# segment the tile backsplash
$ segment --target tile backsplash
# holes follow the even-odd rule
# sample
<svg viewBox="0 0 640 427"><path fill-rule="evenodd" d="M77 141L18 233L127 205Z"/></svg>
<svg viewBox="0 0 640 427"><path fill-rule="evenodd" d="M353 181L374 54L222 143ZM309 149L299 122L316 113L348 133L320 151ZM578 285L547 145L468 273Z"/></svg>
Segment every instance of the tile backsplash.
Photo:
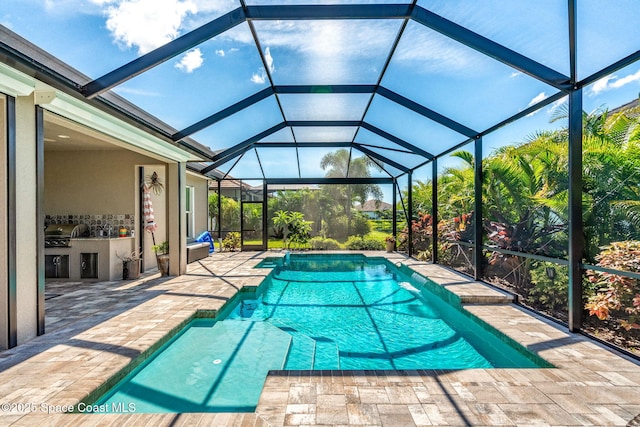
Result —
<svg viewBox="0 0 640 427"><path fill-rule="evenodd" d="M59 215L45 215L45 226L52 224L60 224L83 223L89 227L91 235L94 236L98 235L100 230L105 226L111 225L116 234L119 226L124 226L130 230L132 230L135 226L135 215L131 214L91 214L93 215L85 214L70 214L66 215L63 214Z"/></svg>

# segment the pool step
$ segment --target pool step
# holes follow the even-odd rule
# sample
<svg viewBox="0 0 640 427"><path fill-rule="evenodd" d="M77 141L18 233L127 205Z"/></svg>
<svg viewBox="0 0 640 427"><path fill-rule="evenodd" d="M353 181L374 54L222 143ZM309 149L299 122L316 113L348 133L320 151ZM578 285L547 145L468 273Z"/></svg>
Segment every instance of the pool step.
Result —
<svg viewBox="0 0 640 427"><path fill-rule="evenodd" d="M258 402L268 370L282 370L292 337L269 323L238 320L216 321L212 326L208 318L201 322L197 322L153 360L154 370L144 370L120 387L118 392L102 402L112 409L111 403L125 402L134 403L138 412L240 412L253 411ZM154 395L156 399L150 399L150 395Z"/></svg>
<svg viewBox="0 0 640 427"><path fill-rule="evenodd" d="M316 342L314 363L313 370L333 370L340 369L340 362L338 348L334 341L323 337L312 337Z"/></svg>
<svg viewBox="0 0 640 427"><path fill-rule="evenodd" d="M291 335L292 339L290 348L286 358L284 369L289 370L309 370L313 369L315 353L316 341L292 327L281 323L273 324L281 330Z"/></svg>
<svg viewBox="0 0 640 427"><path fill-rule="evenodd" d="M310 337L295 328L281 322L273 324L281 330L291 335L292 339L291 345L286 360L284 369L289 370L322 370L339 369L340 365L339 352L335 342L324 337Z"/></svg>

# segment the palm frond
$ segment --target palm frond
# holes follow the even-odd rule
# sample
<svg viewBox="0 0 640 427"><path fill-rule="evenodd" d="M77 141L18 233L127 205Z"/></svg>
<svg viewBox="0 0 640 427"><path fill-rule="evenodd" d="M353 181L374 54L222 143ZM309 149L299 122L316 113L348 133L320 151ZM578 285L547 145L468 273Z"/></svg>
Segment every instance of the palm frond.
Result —
<svg viewBox="0 0 640 427"><path fill-rule="evenodd" d="M611 203L612 208L620 212L636 227L640 228L640 201L634 200L621 200L619 201L615 201Z"/></svg>
<svg viewBox="0 0 640 427"><path fill-rule="evenodd" d="M549 121L552 123L562 120L567 120L569 116L568 109L568 102L564 102L556 108L552 113Z"/></svg>
<svg viewBox="0 0 640 427"><path fill-rule="evenodd" d="M531 199L540 206L543 206L551 210L553 213L564 221L568 221L568 189L551 196L540 195L536 195Z"/></svg>
<svg viewBox="0 0 640 427"><path fill-rule="evenodd" d="M468 165L473 166L474 164L474 158L473 154L467 151L463 150L459 150L454 152L449 155L452 157L457 157L461 159L467 163Z"/></svg>

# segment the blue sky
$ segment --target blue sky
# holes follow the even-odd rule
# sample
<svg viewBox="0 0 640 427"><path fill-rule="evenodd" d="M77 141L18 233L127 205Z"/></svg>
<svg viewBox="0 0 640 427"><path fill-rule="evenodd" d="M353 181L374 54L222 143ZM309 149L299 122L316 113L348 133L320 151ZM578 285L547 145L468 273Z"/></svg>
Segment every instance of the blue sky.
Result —
<svg viewBox="0 0 640 427"><path fill-rule="evenodd" d="M241 25L115 88L116 92L179 130L268 86L270 75L275 84L376 84L400 26L400 20L371 20L367 21L259 21L253 22L266 62L262 63L247 23ZM94 79L239 6L235 0L3 0L0 4L0 23ZM556 92L552 87L482 55L415 22L410 22L382 80L382 85L480 132ZM417 4L567 75L569 67L565 0L509 0L423 0ZM597 1L578 1L578 74L581 79L638 50L637 24L640 20L640 4L637 0ZM372 125L436 153L463 141L464 137L376 95L365 118ZM213 150L224 149L282 121L277 101L272 97L193 136ZM360 120L369 97L358 95L283 95L280 102L288 120L337 119ZM637 98L640 91L640 64L636 63L596 82L584 90L584 107L588 112L604 105L613 108ZM561 125L548 123L556 103L507 127L485 140L485 152L508 143L520 142L535 131ZM295 176L297 171L281 167L285 159L295 158L295 151L261 149L258 153L264 171L279 177ZM353 129L292 129L297 140L353 138ZM318 160L329 150L307 148L300 157L304 176L324 176ZM247 154L231 173L251 177L261 176L255 152ZM360 130L355 140L367 144L392 146L369 131ZM412 167L419 163L420 158L379 149L378 151ZM290 129L267 138L278 143L293 140ZM298 4L318 2L252 0L246 4Z"/></svg>

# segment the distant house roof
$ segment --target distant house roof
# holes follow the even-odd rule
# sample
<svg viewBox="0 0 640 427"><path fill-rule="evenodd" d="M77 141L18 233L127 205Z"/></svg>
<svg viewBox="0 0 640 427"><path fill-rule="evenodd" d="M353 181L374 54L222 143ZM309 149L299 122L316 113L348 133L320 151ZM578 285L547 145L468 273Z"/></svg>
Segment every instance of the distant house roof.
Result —
<svg viewBox="0 0 640 427"><path fill-rule="evenodd" d="M392 205L388 203L381 201L371 200L367 200L364 204L356 206L355 209L360 211L367 212L383 211L392 209Z"/></svg>
<svg viewBox="0 0 640 427"><path fill-rule="evenodd" d="M610 110L610 114L612 114L620 112L626 110L631 110L637 108L640 104L640 98L637 98L632 101ZM632 116L637 116L637 114L632 114Z"/></svg>

